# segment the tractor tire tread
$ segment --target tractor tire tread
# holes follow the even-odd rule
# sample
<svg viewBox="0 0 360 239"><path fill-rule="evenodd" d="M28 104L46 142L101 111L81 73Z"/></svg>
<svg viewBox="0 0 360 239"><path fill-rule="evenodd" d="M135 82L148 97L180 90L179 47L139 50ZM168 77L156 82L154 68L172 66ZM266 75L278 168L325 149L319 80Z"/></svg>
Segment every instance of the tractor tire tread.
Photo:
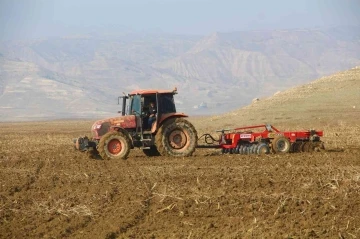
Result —
<svg viewBox="0 0 360 239"><path fill-rule="evenodd" d="M166 156L182 156L184 157L191 156L194 152L196 148L198 138L196 129L190 122L185 119L181 118L170 118L160 127L155 137L155 143L158 150L161 155ZM168 135L175 129L179 129L187 131L189 138L186 140L190 141L186 149L178 151L172 148L167 140Z"/></svg>
<svg viewBox="0 0 360 239"><path fill-rule="evenodd" d="M128 156L130 152L131 142L128 136L122 132L118 131L112 131L114 132L109 132L102 136L99 142L97 149L102 159L110 160L111 159L123 159L125 160ZM118 138L119 140L123 139L122 146L124 149L119 155L113 156L106 150L107 144L110 139L115 139L113 138Z"/></svg>

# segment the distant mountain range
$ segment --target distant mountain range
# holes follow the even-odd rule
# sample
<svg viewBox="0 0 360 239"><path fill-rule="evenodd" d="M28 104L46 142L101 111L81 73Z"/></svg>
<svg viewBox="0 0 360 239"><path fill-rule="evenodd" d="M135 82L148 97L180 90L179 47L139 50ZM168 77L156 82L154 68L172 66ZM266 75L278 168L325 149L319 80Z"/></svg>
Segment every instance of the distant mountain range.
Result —
<svg viewBox="0 0 360 239"><path fill-rule="evenodd" d="M0 42L0 117L2 121L62 118L98 118L114 115L119 108L117 104L117 97L134 89L145 88L178 89L179 93L176 97L178 111L194 114L213 114L222 113L249 104L253 98L260 98L294 86L309 82L319 77L360 65L360 26L319 29L305 29L217 33L207 36L192 36L161 34L130 33L118 34L96 34L24 41Z"/></svg>

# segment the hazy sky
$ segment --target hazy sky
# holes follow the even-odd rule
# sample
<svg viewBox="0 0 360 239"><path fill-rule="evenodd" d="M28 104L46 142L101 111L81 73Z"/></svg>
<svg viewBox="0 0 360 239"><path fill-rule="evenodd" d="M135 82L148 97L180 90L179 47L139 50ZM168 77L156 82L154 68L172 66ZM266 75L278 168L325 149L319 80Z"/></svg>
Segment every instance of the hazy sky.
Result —
<svg viewBox="0 0 360 239"><path fill-rule="evenodd" d="M163 32L183 34L207 34L217 31L224 32L229 31L298 28L311 28L324 26L345 25L360 25L360 0L249 0L245 1L241 0L126 0L10 0L0 0L0 39L18 39L79 34L105 29L109 31L121 31L128 30L152 32Z"/></svg>

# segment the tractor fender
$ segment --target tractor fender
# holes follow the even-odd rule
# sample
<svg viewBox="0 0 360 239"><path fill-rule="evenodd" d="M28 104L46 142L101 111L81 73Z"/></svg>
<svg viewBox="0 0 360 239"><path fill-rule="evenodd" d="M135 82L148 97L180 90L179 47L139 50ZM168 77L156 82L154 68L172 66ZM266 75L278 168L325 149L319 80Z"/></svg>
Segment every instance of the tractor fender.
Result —
<svg viewBox="0 0 360 239"><path fill-rule="evenodd" d="M167 120L171 118L176 118L187 117L189 116L183 113L165 113L164 115L163 113L158 121L158 128Z"/></svg>
<svg viewBox="0 0 360 239"><path fill-rule="evenodd" d="M122 133L127 136L131 143L131 149L133 149L134 148L133 139L128 131L123 128L122 128L118 126L111 126L110 129L110 131L117 131Z"/></svg>

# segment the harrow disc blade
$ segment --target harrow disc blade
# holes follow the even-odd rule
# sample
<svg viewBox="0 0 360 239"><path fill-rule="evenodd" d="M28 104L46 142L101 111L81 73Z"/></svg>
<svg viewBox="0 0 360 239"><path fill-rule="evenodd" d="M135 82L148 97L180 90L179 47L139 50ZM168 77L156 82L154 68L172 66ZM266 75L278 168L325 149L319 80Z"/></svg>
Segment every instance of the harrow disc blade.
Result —
<svg viewBox="0 0 360 239"><path fill-rule="evenodd" d="M265 154L269 154L270 153L270 149L268 145L264 143L260 144L257 148L257 154L261 155Z"/></svg>
<svg viewBox="0 0 360 239"><path fill-rule="evenodd" d="M292 142L291 148L291 152L293 153L300 152L301 150L302 142L294 142L293 144Z"/></svg>
<svg viewBox="0 0 360 239"><path fill-rule="evenodd" d="M240 145L238 144L235 149L234 153L237 154L239 154Z"/></svg>
<svg viewBox="0 0 360 239"><path fill-rule="evenodd" d="M244 154L244 147L245 149L244 145L241 145L239 149L239 153L242 154Z"/></svg>
<svg viewBox="0 0 360 239"><path fill-rule="evenodd" d="M258 144L254 144L252 148L252 154L257 154L257 150Z"/></svg>

